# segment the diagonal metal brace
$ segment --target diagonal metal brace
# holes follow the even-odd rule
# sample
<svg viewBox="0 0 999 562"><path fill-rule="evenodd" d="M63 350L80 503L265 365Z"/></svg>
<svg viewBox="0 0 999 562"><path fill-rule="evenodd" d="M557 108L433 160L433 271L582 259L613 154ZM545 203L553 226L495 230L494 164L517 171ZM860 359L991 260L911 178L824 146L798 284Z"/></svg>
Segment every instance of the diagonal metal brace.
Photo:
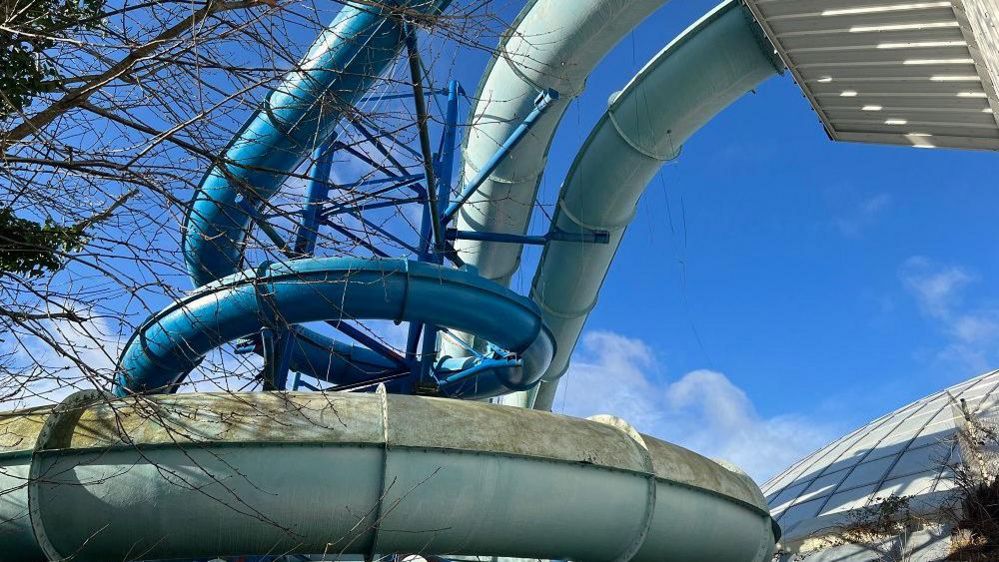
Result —
<svg viewBox="0 0 999 562"><path fill-rule="evenodd" d="M559 99L559 93L553 89L548 89L538 95L535 101L535 108L510 135L486 164L464 188L456 199L447 209L442 218L442 223L446 225L489 177L506 157L526 136L531 129L540 119L551 105Z"/></svg>

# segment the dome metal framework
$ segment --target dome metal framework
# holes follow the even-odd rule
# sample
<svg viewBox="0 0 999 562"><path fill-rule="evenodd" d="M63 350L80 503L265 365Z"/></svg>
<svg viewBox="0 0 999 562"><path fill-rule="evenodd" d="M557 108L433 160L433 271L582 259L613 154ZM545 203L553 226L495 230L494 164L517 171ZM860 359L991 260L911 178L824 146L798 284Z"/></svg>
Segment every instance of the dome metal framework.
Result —
<svg viewBox="0 0 999 562"><path fill-rule="evenodd" d="M788 551L807 550L806 541L828 535L841 526L850 524L857 512L890 496L909 496L913 511L923 514L937 513L952 500L954 487L953 468L962 461L958 433L965 425L966 413L976 419L987 420L999 414L999 370L984 374L921 399L877 419L807 456L761 486L773 516L783 530L783 543ZM936 537L922 536L924 544L947 538L948 532L939 532Z"/></svg>

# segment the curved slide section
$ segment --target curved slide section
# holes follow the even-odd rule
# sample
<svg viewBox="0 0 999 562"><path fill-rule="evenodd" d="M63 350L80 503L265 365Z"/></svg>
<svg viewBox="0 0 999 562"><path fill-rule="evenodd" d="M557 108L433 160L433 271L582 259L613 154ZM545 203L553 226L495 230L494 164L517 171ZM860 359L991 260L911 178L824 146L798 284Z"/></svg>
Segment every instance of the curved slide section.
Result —
<svg viewBox="0 0 999 562"><path fill-rule="evenodd" d="M471 273L422 262L341 258L317 258L264 266L258 271L242 272L209 284L171 305L146 322L127 343L118 364L119 377L115 391L120 397L132 392L166 391L193 370L208 352L227 342L256 333L263 327L281 328L306 322L369 319L422 322L471 332L517 355L517 365L484 369L475 376L458 379L443 385L440 391L453 397L487 397L528 387L536 382L547 368L555 351L552 336L543 324L539 309L529 300ZM373 359L361 357L364 363L378 365Z"/></svg>
<svg viewBox="0 0 999 562"><path fill-rule="evenodd" d="M391 360L363 346L349 344L294 326L290 328L295 334L293 344L294 348L290 358L290 369L298 372L309 373L321 380L338 384L351 384L369 380L378 374L398 367Z"/></svg>
<svg viewBox="0 0 999 562"><path fill-rule="evenodd" d="M235 273L240 268L244 244L254 213L258 212L313 150L328 138L343 116L360 99L396 57L404 44L404 15L439 13L451 0L392 0L378 3L360 2L346 4L295 70L269 96L262 109L252 116L224 153L223 163L210 169L200 185L185 221L183 249L187 268L196 287ZM364 381L385 362L363 347L352 346L299 327L290 352L290 368L317 378L341 384ZM456 391L483 397L530 386L523 381L537 382L536 372L525 379L524 373L537 365L518 367L510 359L477 358L451 361L441 365L441 371L464 383L448 385ZM145 370L132 374L133 378L123 380L131 391L159 388L178 372L167 369L161 376ZM176 346L172 340L148 341L147 346ZM169 334L159 333L146 338L167 338ZM219 307L230 306L220 300Z"/></svg>
<svg viewBox="0 0 999 562"><path fill-rule="evenodd" d="M612 97L608 111L594 128L574 162L561 191L553 223L554 227L570 233L594 230L610 230L612 240L606 245L551 241L545 247L532 285L532 297L544 311L545 322L554 332L559 350L537 392L536 408L550 409L558 378L568 369L570 357L591 309L596 305L598 294L625 231L634 216L639 199L662 165L678 156L682 143L727 106L778 72L779 64L770 45L760 36L750 15L736 0L722 3L670 43L620 92Z"/></svg>
<svg viewBox="0 0 999 562"><path fill-rule="evenodd" d="M504 556L528 558L637 562L768 562L775 542L775 529L761 493L748 477L679 447L639 434L621 420L608 417L584 420L475 402L379 394L180 394L111 401L76 395L56 409L6 414L0 418L0 489L10 490L0 497L0 562L36 562L41 559L89 562L142 559L190 559L251 553L361 555L373 559L392 553Z"/></svg>
<svg viewBox="0 0 999 562"><path fill-rule="evenodd" d="M463 152L464 163L463 178L467 181L485 167L504 142L533 110L538 93L553 89L559 93L525 138L513 149L457 214L457 230L493 233L525 234L533 211L550 144L566 109L583 90L588 76L613 47L646 17L665 4L666 0L530 0L505 34L479 85ZM483 277L507 286L519 266L522 245L483 241L455 240L455 248L463 261L475 267ZM456 356L468 355L462 348L444 339L441 343L443 353Z"/></svg>
<svg viewBox="0 0 999 562"><path fill-rule="evenodd" d="M457 226L458 230L522 234L526 232L547 158L547 152L557 127L569 105L584 89L586 79L596 66L623 37L668 0L531 0L520 13L498 48L479 86L464 149L464 179L472 178L479 171L534 108L534 101L539 93L553 88L560 94L522 141L512 151L459 212ZM503 243L459 240L454 243L461 259L477 268L482 276L506 285L519 265L521 245Z"/></svg>
<svg viewBox="0 0 999 562"><path fill-rule="evenodd" d="M404 25L400 15L406 12L420 14L441 12L451 0L389 0L377 3L347 3L314 43L309 52L299 64L267 98L262 109L251 117L227 148L222 164L211 167L202 181L187 214L183 231L183 253L189 274L196 288L241 270L244 242L250 227L253 213L258 212L308 156L330 136L346 111L354 106L398 55L404 43ZM368 359L380 363L368 350L340 342L298 327L295 341L290 351L290 368L322 380L356 382L372 370Z"/></svg>
<svg viewBox="0 0 999 562"><path fill-rule="evenodd" d="M275 194L288 176L304 162L308 155L327 140L343 116L368 90L399 53L404 43L404 27L399 12L431 13L443 10L451 0L388 0L379 2L347 3L313 45L309 53L269 96L262 109L252 116L224 153L222 165L213 166L202 181L185 221L183 248L187 268L196 287L241 270L244 243L252 218L251 214Z"/></svg>

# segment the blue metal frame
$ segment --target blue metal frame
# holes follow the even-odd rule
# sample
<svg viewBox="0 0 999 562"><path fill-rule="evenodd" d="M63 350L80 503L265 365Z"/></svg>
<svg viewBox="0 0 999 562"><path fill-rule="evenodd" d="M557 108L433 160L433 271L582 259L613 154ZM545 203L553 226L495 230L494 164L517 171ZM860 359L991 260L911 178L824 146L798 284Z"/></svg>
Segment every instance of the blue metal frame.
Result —
<svg viewBox="0 0 999 562"><path fill-rule="evenodd" d="M420 91L430 95L447 92L447 103L437 151L428 158L425 104L417 104L423 154L418 153L387 132L373 131L357 120L350 123L384 159L384 163L376 161L362 150L331 138L315 153L315 164L311 167L307 201L301 212L301 222L291 251L278 234L256 213L252 215L265 233L291 257L306 257L314 254L319 226L329 227L380 257L390 257L387 253L333 220L336 215L349 214L371 229L416 255L417 260L441 265L446 258L460 265L451 245L454 240L461 239L541 245L553 240L607 244L610 234L604 231L575 233L553 230L541 237L499 233L465 232L449 229L438 234L439 240L435 242L436 228L444 228L560 96L557 91L549 90L540 93L535 101L535 108L503 143L478 174L463 187L455 201L451 201L456 156L459 100L464 93L458 81L450 81L446 90L424 90L413 30L407 30L406 44L409 49L414 93L382 97L378 99L419 99ZM474 352L479 364L468 369L455 362L449 367L435 364L439 327L415 322L409 325L405 354L401 355L352 324L340 321L327 323L347 336L399 366L399 372L383 374L366 381L350 385L360 388L405 377L410 378L409 388L450 384L474 377L480 372L495 368L516 366L519 360L503 350L491 348L487 356ZM400 189L413 190L417 196L370 203L355 199L329 206L330 176L334 154L341 150L350 154L385 176L357 182L352 188L390 183L365 197L376 196ZM423 204L419 244L414 246L362 216L362 211L385 208L416 202ZM265 367L262 377L268 387L285 388L288 377L288 359L294 335L288 330L277 332L269 330L260 334L265 358ZM414 174L390 152L382 138L388 138L425 161L424 174ZM296 372L291 388L322 389L305 381ZM241 348L254 349L253 340L243 343Z"/></svg>
<svg viewBox="0 0 999 562"><path fill-rule="evenodd" d="M360 160L361 160L388 176L397 180L401 177L398 173L393 172L386 167L370 158L368 155L358 150L352 146L342 143L338 143L336 147L349 153ZM408 172L403 172L403 175L409 175Z"/></svg>
<svg viewBox="0 0 999 562"><path fill-rule="evenodd" d="M359 246L363 247L371 252L377 257L386 258L392 257L390 255L368 241L352 232L348 229L329 220L323 220L324 224L346 237Z"/></svg>
<svg viewBox="0 0 999 562"><path fill-rule="evenodd" d="M415 182L423 179L425 177L421 174L410 174L405 176L397 177L375 178L346 186L346 187L355 188L362 187L395 181L399 181L398 187L408 186Z"/></svg>
<svg viewBox="0 0 999 562"><path fill-rule="evenodd" d="M309 199L302 214L303 220L295 246L297 254L314 251L316 229L321 224L331 228L380 257L389 257L384 251L331 220L335 215L348 214L415 254L418 260L440 264L447 258L455 259L449 243L456 239L485 240L525 244L544 244L552 239L588 243L609 243L609 232L568 233L554 230L543 236L526 236L498 233L461 232L451 229L445 232L446 247L433 243L434 221L445 225L526 135L559 96L555 90L543 91L535 101L536 107L501 146L477 175L463 187L455 202L450 201L456 156L459 100L464 93L457 81L451 81L447 88L448 99L437 153L433 155L426 174L413 174L400 162L391 156L386 146L367 127L355 121L353 125L396 170L391 170L352 146L332 141L317 155L316 164L310 174ZM439 327L415 322L409 325L405 354L401 356L357 327L343 322L329 322L332 326L359 343L396 363L407 372L378 376L371 381L394 380L405 376L411 379L411 388L452 384L497 367L515 367L519 360L511 357L503 350L491 349L488 357L477 354L480 363L475 367L450 370L435 363ZM393 182L390 186L377 190L378 194L409 187L419 193L419 197L365 204L356 200L321 209L327 198L330 183L328 177L333 153L340 148L369 164L387 177L358 182L357 186ZM416 201L422 202L424 207L418 247L414 247L360 215L362 211L389 207ZM292 387L320 388L302 381L297 374ZM435 199L420 183L434 182ZM278 371L275 380L282 380Z"/></svg>
<svg viewBox="0 0 999 562"><path fill-rule="evenodd" d="M361 123L352 120L353 126L401 175L395 173L355 148L332 139L316 152L316 164L311 168L307 202L302 212L302 219L295 243L295 253L303 257L314 253L319 224L328 226L381 257L389 257L386 253L331 220L333 216L346 213L415 254L422 261L442 262L441 252L430 251L430 230L434 219L427 190L415 183L427 179L425 174L413 174L393 156L377 136ZM372 166L388 177L367 180L352 187L390 182L394 184L381 190L382 193L402 188L411 188L419 194L417 198L368 204L343 204L323 210L322 206L328 198L330 184L329 179L333 156L337 150L343 150ZM404 371L375 378L370 384L401 378L403 372L416 378L427 372L435 351L436 327L420 325L411 326L406 356L402 357L358 328L343 322L330 323L330 325L361 344L405 367ZM403 202L423 201L425 209L419 247L414 247L360 215L361 211L396 206ZM432 166L438 176L437 195L446 205L449 197L453 173L457 128L458 98L462 88L453 80L449 85L446 123L440 142L440 153L433 159ZM265 339L265 380L282 389L281 382L287 379L286 362L275 347L290 345L292 335L278 339L272 333L262 334ZM425 361L417 361L414 350L423 331ZM303 387L315 390L319 388L301 380L300 374L295 374L293 389Z"/></svg>
<svg viewBox="0 0 999 562"><path fill-rule="evenodd" d="M392 392L407 392L428 382L444 395L455 397L487 397L535 385L556 351L553 337L532 302L470 271L443 266L445 259L463 267L446 235L445 225L559 97L556 91L541 92L532 111L452 203L460 85L448 83L448 102L437 153L431 147L423 70L413 25L350 5L331 24L360 49L319 50L325 53L314 69L293 74L273 92L226 149L226 158L212 167L201 182L185 220L184 255L191 281L202 290L172 304L134 334L121 358L114 393L161 392L175 388L217 343L235 341L238 352L252 351L266 358L260 377L268 389L286 388L290 369L338 385L368 384L380 377L393 377ZM371 199L401 188L416 194L425 207L418 244L402 246L415 251L417 259L308 258L316 249L319 225L331 228L380 258L391 258L384 250L330 217L346 212L356 216L369 206L386 202ZM420 138L420 153L348 107L357 103L403 48L407 48ZM297 230L290 239L269 225L264 208L286 180L309 157L311 148L315 159L309 171L309 192ZM441 325L475 333L489 345L485 353L434 362ZM286 259L241 273L245 239L255 222ZM405 356L353 324L354 318L411 322ZM344 151L375 169L375 177L358 179L353 186L330 182L333 153ZM313 332L301 324L325 321L357 342L354 346ZM386 316L384 296L372 283L347 282L363 278L385 281L393 275L392 304L399 312ZM330 191L377 184L362 197L330 205ZM352 119L365 147L334 138L344 121ZM391 154L396 149L415 154L423 169L422 177L407 170L406 161ZM335 110L327 111L319 101L330 91L347 92ZM219 321L217 296L234 312L209 330L206 322ZM433 0L413 8L421 11L446 6L450 0ZM362 216L359 221L392 238L392 233ZM439 290L462 298L441 303ZM286 219L293 213L279 212L272 215ZM353 296L342 305L348 286ZM315 294L326 295L324 304L316 301ZM294 387L302 386L301 377L295 377ZM314 283L301 283L308 276Z"/></svg>
<svg viewBox="0 0 999 562"><path fill-rule="evenodd" d="M413 97L413 94L409 93L403 94L396 94L380 96L366 96L360 100L359 104L363 104L368 102L375 101L393 100L402 99L409 99ZM427 89L424 94L428 97L434 95L442 95L447 94L447 91L438 89L436 90Z"/></svg>
<svg viewBox="0 0 999 562"><path fill-rule="evenodd" d="M574 233L552 228L547 234L540 236L510 234L504 233L467 231L459 231L455 229L449 229L446 233L448 240L465 240L520 244L525 245L544 245L551 241L559 241L579 243L610 244L610 231L602 230Z"/></svg>
<svg viewBox="0 0 999 562"><path fill-rule="evenodd" d="M445 125L441 138L437 155L433 163L439 179L438 190L438 203L445 206L449 204L455 159L455 153L457 138L458 98L461 88L457 81L450 81L448 89L448 99L445 120ZM429 376L436 356L438 327L428 325L423 327L420 371L418 380L422 383L428 383ZM435 263L443 263L444 256L440 253L431 257ZM445 223L442 217L439 222L442 227ZM439 252L445 248L438 248Z"/></svg>
<svg viewBox="0 0 999 562"><path fill-rule="evenodd" d="M307 193L307 200L301 212L302 219L296 234L293 250L294 258L313 256L315 250L321 217L320 213L322 206L328 198L330 186L329 180L336 143L334 134L314 152L314 162L309 171L310 180ZM283 329L263 328L260 333L261 344L264 360L264 368L261 376L264 390L282 390L287 389L290 360L295 337L291 330ZM293 389L297 390L301 383L300 378L296 373Z"/></svg>
<svg viewBox="0 0 999 562"><path fill-rule="evenodd" d="M314 254L317 239L322 207L328 198L330 185L329 180L335 151L332 140L323 144L315 153L315 162L310 171L310 180L307 195L307 200L301 212L302 220L296 236L294 251L304 257Z"/></svg>
<svg viewBox="0 0 999 562"><path fill-rule="evenodd" d="M338 321L327 321L326 323L351 338L372 350L389 359L401 367L405 367L409 364L404 357L400 356L397 352L366 333L362 330L345 321L340 320Z"/></svg>
<svg viewBox="0 0 999 562"><path fill-rule="evenodd" d="M422 202L426 196L426 191L421 185L417 183L423 177L422 176L414 176L365 196L365 198L376 197L398 189L405 188L412 190L417 194L417 201ZM374 207L382 203L367 203L363 202L363 198L355 198L350 201L331 206L330 208L322 212L323 217L328 217L345 212L351 212L350 209L372 209L382 207ZM369 182L365 182L348 186L354 188L374 183L378 180L372 180ZM402 203L396 200L392 203ZM388 178L394 180L397 178ZM384 183L380 181L377 183Z"/></svg>
<svg viewBox="0 0 999 562"><path fill-rule="evenodd" d="M411 175L409 170L391 154L378 137L374 135L356 119L351 121L352 126L364 136L368 142L372 144L380 154L382 154L398 171L404 175Z"/></svg>
<svg viewBox="0 0 999 562"><path fill-rule="evenodd" d="M365 227L373 230L380 235L394 242L410 252L415 254L419 252L419 249L371 221L363 217L359 211L352 214L353 217L362 223Z"/></svg>
<svg viewBox="0 0 999 562"><path fill-rule="evenodd" d="M375 210L383 208L387 208L396 207L400 205L414 203L422 203L425 199L425 194L420 196L389 200L375 203L360 204L348 207L337 207L331 210L324 212L323 219L326 220L334 216L341 214L353 214L369 210Z"/></svg>

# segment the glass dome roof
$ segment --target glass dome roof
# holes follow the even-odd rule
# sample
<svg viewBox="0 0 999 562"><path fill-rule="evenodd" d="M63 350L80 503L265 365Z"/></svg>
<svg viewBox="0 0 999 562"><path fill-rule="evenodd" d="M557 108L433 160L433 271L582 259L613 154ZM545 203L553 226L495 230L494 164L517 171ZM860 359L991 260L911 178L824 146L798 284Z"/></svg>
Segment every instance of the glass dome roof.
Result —
<svg viewBox="0 0 999 562"><path fill-rule="evenodd" d="M884 416L812 453L766 483L762 488L775 518L783 529L783 541L786 545L820 533L825 529L847 522L849 513L890 495L911 496L911 507L927 514L946 501L953 486L949 467L961 461L955 436L964 419L961 403L972 416L989 419L999 413L999 371L993 371L924 398Z"/></svg>

